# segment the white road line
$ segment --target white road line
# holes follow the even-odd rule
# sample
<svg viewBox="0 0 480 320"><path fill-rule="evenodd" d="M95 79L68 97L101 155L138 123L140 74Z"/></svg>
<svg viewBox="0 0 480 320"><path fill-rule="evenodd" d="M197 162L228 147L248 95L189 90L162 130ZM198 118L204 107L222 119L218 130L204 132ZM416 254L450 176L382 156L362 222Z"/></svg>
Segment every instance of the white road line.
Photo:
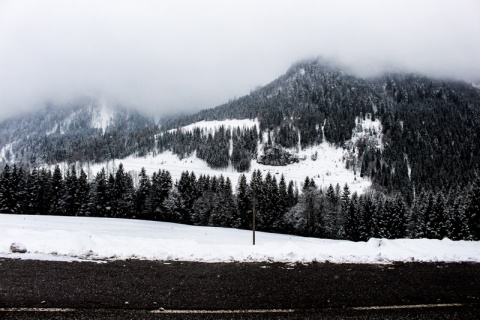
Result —
<svg viewBox="0 0 480 320"><path fill-rule="evenodd" d="M240 309L238 310L153 310L149 312L154 313L178 314L241 314L264 313L293 313L299 311L292 309Z"/></svg>
<svg viewBox="0 0 480 320"><path fill-rule="evenodd" d="M0 312L72 312L76 311L76 309L68 308L0 308Z"/></svg>
<svg viewBox="0 0 480 320"><path fill-rule="evenodd" d="M464 306L464 304L458 303L452 303L450 304L429 304L407 305L402 305L384 306L380 306L358 307L354 307L351 309L356 310L378 310L399 309L406 309L427 308L448 307L457 307Z"/></svg>
<svg viewBox="0 0 480 320"><path fill-rule="evenodd" d="M157 309L159 310L151 310L148 312L155 314L159 314L163 313L168 314L239 314L272 313L292 313L306 311L302 309L249 309L227 310L175 310L169 309L163 310ZM428 304L406 305L380 306L357 307L345 308L346 309L361 311L366 310L381 310L404 309L432 308L447 307L460 307L466 305L461 303L452 303L448 304ZM65 308L0 308L0 312L75 312L83 309ZM323 310L321 308L317 310ZM331 309L330 307L325 309Z"/></svg>

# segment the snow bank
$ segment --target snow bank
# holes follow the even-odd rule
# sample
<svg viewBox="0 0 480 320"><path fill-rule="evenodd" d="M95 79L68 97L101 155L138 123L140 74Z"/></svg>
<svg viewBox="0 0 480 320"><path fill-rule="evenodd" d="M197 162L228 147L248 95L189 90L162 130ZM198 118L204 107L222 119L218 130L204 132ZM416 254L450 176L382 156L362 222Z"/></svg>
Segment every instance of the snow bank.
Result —
<svg viewBox="0 0 480 320"><path fill-rule="evenodd" d="M429 262L433 261L458 262L463 261L480 262L480 242L418 239L419 240L403 239L396 240L372 239L367 242L357 242L319 239L259 232L256 233L256 246L252 246L252 235L250 231L232 229L189 226L171 223L104 218L35 216L0 214L0 257L29 259L64 260L87 259L87 260L126 259L171 260L217 262L250 262L254 261L297 262L367 263L385 263L397 261L416 261ZM28 249L27 254L10 253L11 243L20 243Z"/></svg>

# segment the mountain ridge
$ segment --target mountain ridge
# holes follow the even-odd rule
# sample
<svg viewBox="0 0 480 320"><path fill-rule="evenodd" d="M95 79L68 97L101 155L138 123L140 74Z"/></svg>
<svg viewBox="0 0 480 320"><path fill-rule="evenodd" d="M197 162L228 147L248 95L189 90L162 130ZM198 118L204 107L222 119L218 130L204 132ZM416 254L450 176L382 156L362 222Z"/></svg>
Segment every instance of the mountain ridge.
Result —
<svg viewBox="0 0 480 320"><path fill-rule="evenodd" d="M258 161L257 143L264 146L263 154L271 155L266 164L284 164L290 149L296 147L303 149L320 144L325 141L350 152L343 165L373 180L375 188L388 192L399 192L412 198L421 189L434 190L466 185L479 174L480 148L476 142L480 140L480 90L465 82L434 79L422 75L405 73L391 73L371 78L361 78L342 70L336 65L321 59L296 62L282 75L268 84L253 91L249 94L216 107L200 111L194 114L172 118L161 118L159 130L153 122L138 116L111 127L109 136L102 132L108 128L105 116L99 116L100 121L92 126L92 117L84 117L91 126L85 126L89 132L87 140L62 134L62 126L50 128L51 135L41 136L47 141L27 139L28 143L15 150L15 142L4 137L9 135L19 136L18 131L5 129L5 121L0 123L0 131L7 132L0 141L4 162L6 146L20 159L33 165L65 161L100 162L123 158L130 155L144 156L152 152L156 154L169 150L182 159L194 153L214 168L226 168L231 162L237 171L248 171L253 161ZM258 119L258 128L254 131L241 128L232 131L221 129L208 133L200 129L187 133L175 129L204 120ZM350 143L359 119L381 122L380 132L371 134L381 134L382 149L363 138ZM56 117L46 110L45 116ZM69 147L79 151L74 154Z"/></svg>

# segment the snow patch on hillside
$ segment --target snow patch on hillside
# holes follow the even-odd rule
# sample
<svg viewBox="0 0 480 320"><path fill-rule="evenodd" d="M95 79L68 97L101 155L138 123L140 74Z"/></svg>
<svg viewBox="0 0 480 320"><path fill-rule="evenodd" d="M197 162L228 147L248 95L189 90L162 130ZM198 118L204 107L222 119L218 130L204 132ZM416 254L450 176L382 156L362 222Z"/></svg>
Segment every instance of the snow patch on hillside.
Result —
<svg viewBox="0 0 480 320"><path fill-rule="evenodd" d="M57 124L55 124L52 129L46 132L47 137L48 136L57 132L58 130L59 125Z"/></svg>
<svg viewBox="0 0 480 320"><path fill-rule="evenodd" d="M346 160L349 156L349 151L334 146L324 141L319 145L309 147L299 151L295 148L287 151L294 153L301 161L285 166L271 166L257 163L256 159L252 159L250 171L244 173L249 181L253 170L260 170L264 177L269 171L279 181L282 173L288 183L291 179L300 189L307 176L315 181L316 185L320 187L328 187L331 183L334 187L337 183L342 187L347 183L352 192L364 193L371 185L371 181L367 178L362 178L352 169L346 169ZM231 165L223 169L211 169L206 162L196 157L195 153L188 157L181 159L170 151L157 154L151 153L147 156L138 158L132 155L125 158L87 166L84 163L83 168L91 180L105 166L107 175L116 171L121 162L126 172L131 172L135 182L143 166L146 170L147 174L151 175L159 170L166 170L171 173L173 181L179 180L183 171L194 172L197 177L201 175L220 176L228 177L232 182L232 186L236 186L242 173L236 172ZM181 130L192 130L196 127L203 129L205 134L219 128L222 125L231 131L237 127L254 127L259 125L257 119L232 119L221 121L201 121L181 128ZM368 119L358 121L358 129L353 135L352 142L363 136L370 136L371 132L381 133L381 125L379 120L372 121ZM374 135L375 139L381 139L379 135ZM263 145L258 146L260 154ZM66 169L66 165L62 163L61 168ZM75 169L80 172L80 166Z"/></svg>
<svg viewBox="0 0 480 320"><path fill-rule="evenodd" d="M0 214L0 257L9 258L44 260L109 260L132 259L194 261L213 262L300 262L304 263L317 262L350 263L389 263L398 261L409 262L415 261L428 262L480 262L480 241L462 241L418 239L372 239L367 242L354 242L342 240L329 240L260 232L256 232L256 246L252 245L252 231L232 229L207 227L199 227L160 222L105 218L37 216ZM11 243L17 243L26 248L27 253L12 253L10 249Z"/></svg>
<svg viewBox="0 0 480 320"><path fill-rule="evenodd" d="M379 119L372 120L371 114L367 114L364 119L361 117L356 117L355 122L356 126L352 133L352 139L349 141L355 145L361 140L364 140L368 144L377 148L381 150L384 148L382 140L383 136L382 130L383 128L381 123Z"/></svg>
<svg viewBox="0 0 480 320"><path fill-rule="evenodd" d="M15 161L15 155L12 148L13 148L13 143L15 142L13 142L5 145L0 151L0 158L2 162L9 163L14 163Z"/></svg>
<svg viewBox="0 0 480 320"><path fill-rule="evenodd" d="M319 145L302 150L297 154L303 161L282 167L262 165L252 160L250 171L244 173L249 181L252 171L259 169L264 177L269 171L279 181L282 173L287 181L293 180L300 189L307 175L313 179L318 186L327 187L331 184L335 186L337 182L342 188L346 182L352 192L364 193L371 185L371 180L361 178L352 171L345 168L344 157L345 151L325 142ZM145 157L139 158L132 156L123 159L92 165L84 169L92 179L104 166L108 174L115 172L119 164L123 164L125 171L133 173L134 179L138 178L141 169L143 166L149 176L160 169L170 171L173 181L180 179L181 173L185 171L194 172L196 176L204 175L229 177L235 187L242 173L236 172L232 166L222 169L211 169L206 162L198 158L194 154L181 160L169 150L156 155L151 154ZM317 159L313 161L312 157L317 152Z"/></svg>
<svg viewBox="0 0 480 320"><path fill-rule="evenodd" d="M237 119L219 120L205 121L205 120L193 123L189 125L185 126L179 129L185 132L192 132L196 128L205 129L206 133L213 132L223 126L227 129L233 130L238 127L243 128L250 128L255 127L259 128L259 123L257 118L253 119ZM173 129L168 132L173 132L178 129Z"/></svg>
<svg viewBox="0 0 480 320"><path fill-rule="evenodd" d="M106 103L102 103L98 108L93 107L91 108L92 120L91 124L93 128L97 128L102 130L105 134L105 132L108 127L113 121L114 113L113 109L109 108Z"/></svg>

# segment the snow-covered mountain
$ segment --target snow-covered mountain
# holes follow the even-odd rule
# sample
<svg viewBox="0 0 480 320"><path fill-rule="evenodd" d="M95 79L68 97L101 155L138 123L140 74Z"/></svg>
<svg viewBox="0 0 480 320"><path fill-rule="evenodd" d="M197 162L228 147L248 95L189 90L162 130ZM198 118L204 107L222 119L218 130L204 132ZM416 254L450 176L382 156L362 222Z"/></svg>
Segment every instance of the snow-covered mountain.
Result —
<svg viewBox="0 0 480 320"><path fill-rule="evenodd" d="M343 71L338 67L319 59L296 63L283 75L246 96L230 101L223 105L194 114L175 118L162 118L160 130L153 121L135 112L112 107L102 102L86 99L72 103L68 106L49 106L41 112L0 121L0 163L23 163L30 167L58 163L76 163L94 173L104 165L112 171L121 161L127 170L140 171L141 166L151 172L166 168L177 178L185 169L199 173L229 176L235 182L241 173L250 173L256 169L282 174L300 183L307 175L319 185L350 183L358 192L371 184L387 192L399 192L413 198L415 190L443 188L466 185L478 174L480 155L480 90L471 84L434 79L414 74L389 74L373 79L360 78Z"/></svg>
<svg viewBox="0 0 480 320"><path fill-rule="evenodd" d="M150 120L134 112L110 107L100 102L77 103L61 108L50 106L41 112L1 122L1 161L18 165L5 168L1 175L0 197L3 213L15 213L139 218L201 225L248 228L252 212L256 212L259 230L359 241L377 237L393 238L480 239L478 204L480 197L480 121L480 90L470 84L428 78L419 75L391 74L373 79L358 78L319 60L295 64L281 77L243 97L193 115L161 120L158 127ZM38 167L50 167L50 171Z"/></svg>
<svg viewBox="0 0 480 320"><path fill-rule="evenodd" d="M0 122L0 163L25 163L33 165L63 161L93 161L104 158L112 159L112 155L125 155L134 153L137 149L119 150L116 145L124 146L127 137L136 136L145 131L155 131L156 126L152 120L135 111L110 105L101 101L90 99L79 99L67 105L48 105L43 109L34 113L18 116Z"/></svg>

